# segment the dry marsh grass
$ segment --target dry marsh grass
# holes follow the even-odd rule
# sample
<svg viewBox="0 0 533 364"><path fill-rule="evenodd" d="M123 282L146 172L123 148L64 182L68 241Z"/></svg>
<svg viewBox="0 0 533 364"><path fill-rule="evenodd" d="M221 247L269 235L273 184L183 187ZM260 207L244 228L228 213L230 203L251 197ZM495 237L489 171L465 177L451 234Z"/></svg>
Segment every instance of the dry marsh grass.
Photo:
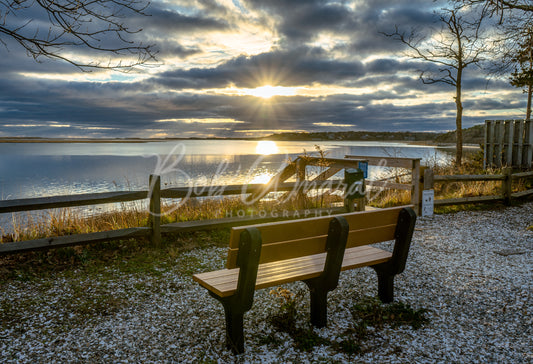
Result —
<svg viewBox="0 0 533 364"><path fill-rule="evenodd" d="M64 208L46 212L39 215L28 213L22 215L13 213L9 233L0 230L0 243L38 239L46 237L79 234L147 226L149 215L148 211L139 204L122 204L116 210L89 215L74 208ZM279 200L271 199L250 203L239 197L213 198L191 198L181 202L166 201L162 205L162 213L161 224L198 220L215 219L241 215L257 216L259 212L268 214L286 210L293 211L301 208L297 199L283 196ZM328 208L332 203L342 201L342 197L332 194L326 194L322 196L305 197L305 208Z"/></svg>

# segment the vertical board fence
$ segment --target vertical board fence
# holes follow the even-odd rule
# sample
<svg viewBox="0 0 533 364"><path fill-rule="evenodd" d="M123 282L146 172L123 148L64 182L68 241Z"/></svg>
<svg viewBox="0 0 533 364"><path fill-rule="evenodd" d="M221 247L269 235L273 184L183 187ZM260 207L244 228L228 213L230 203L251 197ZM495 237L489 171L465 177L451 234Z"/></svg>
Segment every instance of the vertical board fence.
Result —
<svg viewBox="0 0 533 364"><path fill-rule="evenodd" d="M484 149L484 169L493 167L500 168L505 166L523 169L529 169L532 167L533 149L533 127L530 120L485 120L485 126Z"/></svg>

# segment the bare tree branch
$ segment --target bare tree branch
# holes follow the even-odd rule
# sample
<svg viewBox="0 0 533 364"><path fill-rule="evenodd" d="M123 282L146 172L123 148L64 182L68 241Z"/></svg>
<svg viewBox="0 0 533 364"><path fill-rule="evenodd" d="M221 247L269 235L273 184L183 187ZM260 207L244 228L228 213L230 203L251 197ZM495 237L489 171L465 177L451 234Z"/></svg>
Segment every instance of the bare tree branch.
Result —
<svg viewBox="0 0 533 364"><path fill-rule="evenodd" d="M499 11L500 12L511 9L516 9L524 11L533 12L533 6L530 0L483 0L485 1L479 0L475 0L472 2L485 2L487 7L495 12Z"/></svg>
<svg viewBox="0 0 533 364"><path fill-rule="evenodd" d="M468 6L481 6L486 14L491 17L498 17L500 24L504 23L509 16L512 16L513 12L519 11L524 13L531 20L533 17L533 5L531 0L455 0L456 3Z"/></svg>
<svg viewBox="0 0 533 364"><path fill-rule="evenodd" d="M152 45L145 45L130 39L132 35L139 33L143 29L131 29L123 23L127 17L134 15L147 15L145 11L149 4L143 0L13 0L9 1L4 0L0 2L0 43L6 47L8 46L7 39L12 39L26 50L27 54L39 62L41 57L63 60L85 71L94 68L107 68L127 70L150 61L155 61L155 52ZM79 48L115 57L128 58L127 62L119 61L115 63L102 64L100 60L85 62L68 55L67 51L74 48ZM29 11L41 17L40 19L27 19ZM44 30L41 24L48 22L48 28Z"/></svg>
<svg viewBox="0 0 533 364"><path fill-rule="evenodd" d="M443 9L440 18L442 27L426 37L413 28L410 33L400 32L397 25L393 33L381 33L386 36L399 41L407 47L406 55L413 59L421 60L438 66L438 71L422 71L419 76L424 84L445 83L455 88L455 94L454 101L456 105L456 134L457 138L456 159L456 164L460 165L462 161L462 116L463 112L462 99L462 81L465 69L471 65L476 65L483 61L488 49L482 34L481 24L485 16L485 10L478 16L471 17L466 8L460 6L450 9Z"/></svg>

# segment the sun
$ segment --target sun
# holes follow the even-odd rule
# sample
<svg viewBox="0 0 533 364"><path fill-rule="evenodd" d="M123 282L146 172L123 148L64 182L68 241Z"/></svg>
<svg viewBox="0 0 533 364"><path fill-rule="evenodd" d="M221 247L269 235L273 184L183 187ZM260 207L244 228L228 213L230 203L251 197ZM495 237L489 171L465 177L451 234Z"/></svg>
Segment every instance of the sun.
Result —
<svg viewBox="0 0 533 364"><path fill-rule="evenodd" d="M245 92L250 95L263 98L268 99L274 96L290 96L295 95L296 89L292 87L274 86L268 85L263 86L253 89L249 89Z"/></svg>
<svg viewBox="0 0 533 364"><path fill-rule="evenodd" d="M257 154L268 155L279 153L279 149L274 141L258 141L256 148L256 152Z"/></svg>

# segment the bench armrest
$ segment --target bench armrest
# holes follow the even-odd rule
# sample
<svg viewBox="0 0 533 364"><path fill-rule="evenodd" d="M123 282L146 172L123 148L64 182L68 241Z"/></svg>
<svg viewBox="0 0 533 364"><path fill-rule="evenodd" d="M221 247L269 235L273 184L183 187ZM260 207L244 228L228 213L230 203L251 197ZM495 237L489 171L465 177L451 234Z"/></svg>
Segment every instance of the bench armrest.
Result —
<svg viewBox="0 0 533 364"><path fill-rule="evenodd" d="M384 273L392 275L400 274L404 271L415 226L417 215L411 207L406 207L401 210L399 214L394 236L395 236L395 242L392 257L390 261L374 266L375 269Z"/></svg>
<svg viewBox="0 0 533 364"><path fill-rule="evenodd" d="M237 264L240 269L237 286L237 290L234 298L235 302L238 302L238 305L244 312L250 309L252 306L255 289L261 249L262 240L260 231L254 227L243 230L240 236L239 247L239 252L237 260Z"/></svg>

